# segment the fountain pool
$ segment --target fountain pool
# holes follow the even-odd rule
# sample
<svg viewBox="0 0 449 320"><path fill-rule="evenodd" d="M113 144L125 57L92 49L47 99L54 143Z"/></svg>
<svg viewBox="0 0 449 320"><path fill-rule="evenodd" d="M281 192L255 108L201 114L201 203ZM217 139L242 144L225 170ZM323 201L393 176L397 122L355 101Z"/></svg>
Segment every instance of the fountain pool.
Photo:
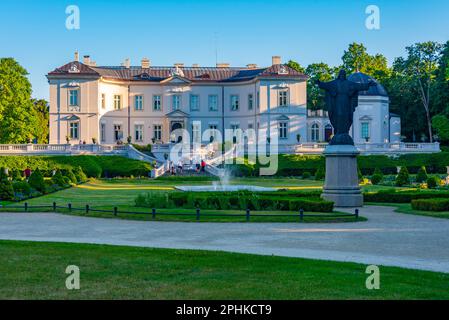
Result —
<svg viewBox="0 0 449 320"><path fill-rule="evenodd" d="M193 186L175 186L175 189L183 191L209 192L218 191L239 191L244 190L262 192L275 191L279 190L275 188L245 185L228 185L214 184L216 185Z"/></svg>

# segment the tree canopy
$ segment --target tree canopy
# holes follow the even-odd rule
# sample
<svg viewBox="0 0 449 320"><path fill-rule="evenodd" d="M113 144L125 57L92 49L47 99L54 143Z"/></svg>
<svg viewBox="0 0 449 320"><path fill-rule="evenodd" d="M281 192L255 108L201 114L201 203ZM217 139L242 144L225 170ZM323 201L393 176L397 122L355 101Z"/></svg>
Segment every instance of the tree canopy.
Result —
<svg viewBox="0 0 449 320"><path fill-rule="evenodd" d="M333 67L322 62L309 64L305 69L297 62L290 60L288 65L306 74L310 77L308 84L308 108L315 110L324 108L324 95L315 84L316 80L329 81L334 77L342 67L350 74L356 72L361 72L371 76L385 87L390 97L390 111L401 116L402 133L407 141L433 141L434 137L445 143L449 143L445 136L442 124L446 123L443 118L438 118L434 124L432 118L438 115L449 117L449 41L443 45L436 42L428 41L406 47L406 56L396 58L390 67L385 56L379 53L373 54L368 53L367 48L361 43L351 43L342 55L341 65ZM438 130L435 136L432 129ZM416 121L421 118L425 121Z"/></svg>
<svg viewBox="0 0 449 320"><path fill-rule="evenodd" d="M33 101L31 97L32 90L31 85L27 77L28 73L18 62L11 58L0 58L0 143L27 143L35 139L39 142L44 143L48 141L48 108L42 107L47 104L44 100Z"/></svg>

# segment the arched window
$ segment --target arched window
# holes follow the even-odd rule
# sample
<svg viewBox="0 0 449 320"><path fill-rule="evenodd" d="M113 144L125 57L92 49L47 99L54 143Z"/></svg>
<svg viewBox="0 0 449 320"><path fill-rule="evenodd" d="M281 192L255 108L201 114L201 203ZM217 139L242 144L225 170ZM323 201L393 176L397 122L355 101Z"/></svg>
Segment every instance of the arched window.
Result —
<svg viewBox="0 0 449 320"><path fill-rule="evenodd" d="M333 133L333 128L331 124L327 124L325 127L324 132L325 130L325 141L328 142L332 139Z"/></svg>
<svg viewBox="0 0 449 320"><path fill-rule="evenodd" d="M319 141L319 131L320 129L319 124L315 123L311 125L311 141L315 142Z"/></svg>

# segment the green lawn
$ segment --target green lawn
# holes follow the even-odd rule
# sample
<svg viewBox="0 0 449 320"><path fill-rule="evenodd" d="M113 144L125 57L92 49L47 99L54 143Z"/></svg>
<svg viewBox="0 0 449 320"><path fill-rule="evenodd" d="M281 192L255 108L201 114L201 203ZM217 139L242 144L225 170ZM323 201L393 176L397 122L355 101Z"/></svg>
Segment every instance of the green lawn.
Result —
<svg viewBox="0 0 449 320"><path fill-rule="evenodd" d="M138 208L134 206L134 199L139 193L173 191L175 185L189 185L194 183L189 182L173 183L173 182L144 179L145 180L116 179L112 180L96 180L51 194L17 203L9 204L13 206L22 206L26 201L30 206L43 205L52 205L53 201L59 206L67 206L70 202L73 208L85 208L87 203L91 209L107 210L112 212L98 212L91 211L86 216L97 217L144 220L152 220L151 209L147 208ZM200 222L246 222L246 216L232 216L236 214L243 215L245 211L229 210L216 211L212 210L202 210L201 214L221 214L225 216L200 216ZM250 222L299 222L298 212L274 211L252 212L254 214L264 214L266 217L251 217ZM341 216L341 212L334 212L328 218L329 213L315 213L304 212L305 215L312 214L318 217L305 217L303 222L345 222L366 221L362 216L358 218ZM191 214L189 215L156 215L156 221L196 221L195 209L176 209L161 209L156 212L169 213ZM116 217L112 213L115 206L121 211L141 212L145 214L133 214L119 213ZM303 180L303 185L298 184L290 187L307 190L309 186ZM250 179L244 179L243 182L239 180L232 181L233 183L256 184ZM289 179L272 179L279 184L287 185ZM51 211L51 208L38 208L29 211L41 212ZM85 211L73 211L69 214L80 215L86 215ZM24 211L5 207L1 211ZM262 179L259 185L268 185L267 179ZM58 212L69 213L68 209L58 209ZM197 181L196 184L210 184L210 181L206 182ZM286 214L292 215L289 217L278 216Z"/></svg>
<svg viewBox="0 0 449 320"><path fill-rule="evenodd" d="M29 205L51 205L54 201L59 206L66 206L70 202L73 207L84 208L86 204L95 209L112 211L115 206L120 211L141 211L147 213L143 215L127 214L120 213L116 218L112 213L90 212L89 216L99 217L144 220L150 220L149 209L139 208L134 207L134 199L139 193L173 191L175 186L186 185L210 185L217 183L206 177L202 182L198 177L190 179L189 178L181 180L177 177L172 178L168 177L163 179L93 179L87 183L37 198L26 200ZM234 178L229 183L281 188L303 191L321 189L324 182L320 181L291 178L259 177L257 178ZM251 222L299 222L298 212L271 211L259 213L274 216L270 217L252 217ZM227 216L201 217L200 221L215 222L243 222L247 218L231 216L235 214L245 214L241 211L224 210L219 212L204 209L203 214L219 213ZM303 222L350 222L367 220L362 217L357 220L351 217L341 217L339 212L335 212L335 216L329 217L305 217ZM156 216L156 220L167 221L196 221L195 216L171 216ZM194 210L180 209L165 209L157 212L194 214ZM386 187L367 185L361 187L365 191L377 191ZM22 205L26 201L16 204L3 202L4 205ZM293 217L280 217L279 214L291 214ZM85 215L79 211L74 211L70 214ZM37 211L48 211L51 209L38 209ZM2 210L14 211L13 209L3 208ZM68 213L68 210L59 210L64 213ZM305 216L311 213L305 212ZM318 216L319 213L312 213Z"/></svg>
<svg viewBox="0 0 449 320"><path fill-rule="evenodd" d="M358 264L280 257L204 251L161 249L97 245L11 241L0 241L0 299L449 299L447 284L449 280L449 274L445 274L388 267L380 267L380 290L368 290L365 286L366 276L365 265ZM65 286L66 277L65 270L68 265L77 265L80 269L80 290L67 290Z"/></svg>

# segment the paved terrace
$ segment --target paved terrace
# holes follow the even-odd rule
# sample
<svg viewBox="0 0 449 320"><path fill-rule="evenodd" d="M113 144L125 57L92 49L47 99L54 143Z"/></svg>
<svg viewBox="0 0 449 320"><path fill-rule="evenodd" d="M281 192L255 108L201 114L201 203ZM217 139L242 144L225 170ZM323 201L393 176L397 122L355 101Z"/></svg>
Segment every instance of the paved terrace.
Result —
<svg viewBox="0 0 449 320"><path fill-rule="evenodd" d="M48 213L0 213L0 239L107 244L165 248L215 250L259 254L309 258L340 261L347 261L444 272L449 273L449 219L441 219L397 213L390 207L367 206L361 210L361 214L369 219L365 222L353 223L300 224L290 223L196 223L140 221L105 219L73 216Z"/></svg>

